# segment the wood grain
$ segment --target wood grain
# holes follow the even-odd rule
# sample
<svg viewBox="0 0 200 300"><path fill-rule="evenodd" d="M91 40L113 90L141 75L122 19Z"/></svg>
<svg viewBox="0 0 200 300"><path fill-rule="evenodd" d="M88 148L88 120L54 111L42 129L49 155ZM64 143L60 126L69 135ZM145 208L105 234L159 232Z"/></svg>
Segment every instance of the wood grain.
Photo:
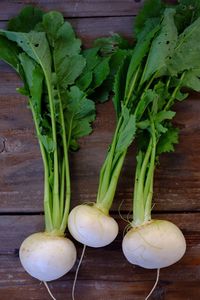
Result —
<svg viewBox="0 0 200 300"><path fill-rule="evenodd" d="M29 235L35 232L44 231L44 221L42 215L5 215L0 217L0 229L1 227L0 236L0 255L14 255L19 248L23 240ZM196 247L200 247L200 213L183 213L165 214L167 213L159 214L153 214L153 218L158 219L163 219L168 220L180 227L184 234L186 238L189 249L192 249ZM111 250L115 252L121 251L121 241L123 237L124 228L127 225L125 221L120 218L118 214L114 213L113 212L113 216L117 221L119 225L120 231L114 245L112 244L103 249L98 250L97 253L106 249ZM105 263L101 262L106 265L110 257L109 256L105 259ZM96 252L95 248L90 250ZM123 217L126 218L126 214L123 214ZM69 233L66 234L69 236ZM199 260L200 263L200 257Z"/></svg>
<svg viewBox="0 0 200 300"><path fill-rule="evenodd" d="M108 246L101 249L97 249L87 248L86 253L80 271L77 284L77 295L76 299L94 299L101 300L106 298L111 299L123 300L130 299L144 299L153 284L155 277L155 270L146 270L132 265L127 262L123 256L121 249L121 243L125 222L116 217L120 226L120 233L115 242ZM0 291L0 300L12 298L18 300L20 295L24 299L40 299L42 294L44 299L49 299L42 285L25 273L20 264L17 254L20 244L26 236L32 233L43 229L43 221L42 216L2 216L0 220L0 226L1 230L0 235ZM191 214L167 214L157 215L154 217L167 219L175 223L182 229L187 241L187 251L183 259L178 263L169 268L162 269L159 285L151 299L165 299L170 300L181 299L186 299L197 300L200 295L200 288L198 282L200 274L200 260L199 256L200 246L200 213L195 213ZM60 299L70 299L70 293L74 276L78 260L72 271L57 281L49 284L54 294ZM78 249L78 257L80 257L82 247L77 243L75 243Z"/></svg>
<svg viewBox="0 0 200 300"><path fill-rule="evenodd" d="M73 26L76 32L77 36L81 38L83 43L84 47L90 47L94 39L98 37L107 36L111 35L113 33L117 33L131 40L133 37L133 24L134 16L111 17L107 17L99 18L101 17L81 18L69 18L67 19ZM0 28L5 29L7 22L0 22ZM7 72L7 68L5 68L5 72ZM5 87L9 89L9 85ZM10 81L12 77L10 74Z"/></svg>
<svg viewBox="0 0 200 300"><path fill-rule="evenodd" d="M0 300L19 300L23 299L44 300L50 299L43 285L25 273L19 261L18 250L23 239L33 232L43 230L43 206L42 202L43 194L43 167L30 111L27 108L27 99L17 94L15 89L21 85L18 76L4 63L0 62L0 224ZM192 93L188 101L177 104L175 108L177 112L175 123L180 129L180 143L176 148L176 152L161 156L160 165L156 171L154 193L154 217L170 220L176 224L182 229L187 241L187 250L183 260L169 268L162 269L159 283L150 300L200 300L200 287L199 283L200 273L200 173L199 169L200 161L200 115L199 94ZM156 274L155 270L146 270L129 264L122 255L121 244L125 222L119 219L117 211L122 200L124 200L122 213L125 218L131 209L132 189L135 161L135 149L133 145L129 150L118 186L116 197L111 213L118 220L120 227L120 232L113 244L101 249L87 249L79 274L76 291L76 300L144 300L154 284ZM85 47L91 46L93 39L102 36L107 36L113 32L118 32L132 41L133 37L132 31L134 18L143 2L138 0L81 0L77 1L69 0L0 0L0 28L5 28L7 20L16 15L23 6L27 4L37 5L46 11L54 9L61 11L74 27L78 35L83 41ZM72 198L73 206L81 202L95 200L98 184L99 171L106 154L107 147L111 141L115 125L115 115L112 104L110 101L104 105L97 105L97 118L94 124L94 131L92 135L80 140L81 148L79 152L71 155ZM78 259L71 272L57 281L50 283L50 287L57 300L71 299L71 289L76 268L79 260ZM82 246L75 242L80 258Z"/></svg>
<svg viewBox="0 0 200 300"><path fill-rule="evenodd" d="M10 95L2 95L0 103L0 133L2 150L0 154L0 163L2 167L0 178L0 195L1 199L0 206L0 212L39 212L43 210L42 198L43 190L43 168L31 118L30 112L26 106L26 99L20 96L14 95L12 91ZM175 123L180 129L180 143L176 148L175 152L162 156L159 167L156 173L154 195L155 210L174 211L188 211L200 210L199 198L200 196L200 174L199 170L200 156L199 150L200 144L200 107L198 103L198 94L193 94L190 99L185 102L176 105L177 115L175 119ZM115 123L114 113L112 103L109 102L104 105L99 105L97 111L97 119L94 125L94 133L80 141L81 149L76 153L71 156L72 190L72 198L73 206L80 202L95 200L98 184L99 171L105 156L107 147L111 141ZM126 200L123 207L130 212L132 195L134 170L134 160L135 152L133 146L128 154L119 184L113 209L117 210L122 200Z"/></svg>
<svg viewBox="0 0 200 300"><path fill-rule="evenodd" d="M129 15L133 15L137 14L138 10L143 4L143 0L123 0L125 1L113 0L108 1L104 0L81 0L77 1L69 0L59 0L55 1L51 0L7 0L0 0L0 20L6 20L16 15L24 6L29 4L37 6L46 11L53 10L57 10L63 13L65 17L81 17L114 16Z"/></svg>

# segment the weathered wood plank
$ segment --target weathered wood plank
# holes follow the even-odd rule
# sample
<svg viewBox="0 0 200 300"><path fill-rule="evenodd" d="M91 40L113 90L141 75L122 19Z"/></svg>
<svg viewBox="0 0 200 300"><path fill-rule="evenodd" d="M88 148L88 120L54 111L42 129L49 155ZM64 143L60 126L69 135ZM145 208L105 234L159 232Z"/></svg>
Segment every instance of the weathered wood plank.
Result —
<svg viewBox="0 0 200 300"><path fill-rule="evenodd" d="M104 298L121 300L124 299L144 299L148 292L151 288L156 275L154 270L145 270L139 267L133 266L126 261L121 251L121 240L125 223L118 218L120 229L120 233L115 242L108 246L100 249L87 248L86 253L79 274L77 285L77 295L76 299L106 299ZM2 300L11 298L18 300L19 291L21 299L42 299L49 299L42 285L25 273L16 254L16 250L26 235L38 230L42 230L43 226L42 216L1 216L0 221L0 287L1 291L0 296ZM168 214L156 215L156 217L170 220L176 224L182 229L187 241L187 252L182 260L169 268L162 269L161 274L160 281L152 299L163 299L172 300L183 299L198 300L200 296L200 289L198 281L200 274L200 260L199 256L200 246L200 213L191 214ZM53 292L59 299L70 299L70 293L75 272L79 260L68 274L59 280L49 284ZM82 247L77 243L78 250L78 257L80 257Z"/></svg>
<svg viewBox="0 0 200 300"><path fill-rule="evenodd" d="M42 200L43 187L42 183L43 173L39 150L35 136L30 112L26 107L26 99L14 95L1 96L0 105L0 141L1 145L0 162L1 166L0 183L0 198L1 196L0 209L1 212L17 211L32 212L42 211L43 207ZM200 154L198 150L200 145L200 107L198 103L198 95L194 94L191 99L176 106L177 114L175 121L178 127L181 128L180 143L176 148L176 152L165 155L161 158L161 164L156 173L154 201L156 205L153 209L160 210L173 210L177 211L196 210L200 209L199 199L200 193L200 173L199 168L200 158ZM99 170L105 156L106 148L109 144L111 140L115 121L114 113L111 102L106 104L98 106L97 120L94 125L94 133L88 137L81 140L81 148L79 152L72 155L71 159L72 181L72 195L73 205L85 201L94 201L97 191ZM135 153L132 147L126 160L116 196L116 201L113 208L117 210L121 200L126 199L123 208L129 210L131 209L132 187L134 168L134 159Z"/></svg>
<svg viewBox="0 0 200 300"><path fill-rule="evenodd" d="M24 1L20 0L0 0L0 20L5 20L9 19L14 16L26 5L32 4L46 11L53 10L57 10L63 13L67 17L80 17L111 16L132 15L136 15L139 8L143 5L143 0L124 0L123 2L118 0L113 0L109 1L103 0L81 0L75 1L71 0L65 1L67 0L28 0Z"/></svg>
<svg viewBox="0 0 200 300"><path fill-rule="evenodd" d="M89 281L85 280L80 280L77 282L76 293L76 300L82 300L95 299L100 300L111 299L120 300L144 300L153 286L155 278L155 270L146 282L141 275L141 280L134 282L127 282L94 280ZM199 300L200 296L200 287L198 282L189 282L185 280L181 281L172 281L165 277L161 274L160 281L155 291L149 300L181 300L185 299L190 300ZM0 300L7 300L11 299L16 300L26 299L35 300L49 300L50 298L44 286L38 282L34 280L30 283L26 283L26 279L28 275L19 280L19 282L14 281L12 285L12 277L10 280L10 284L1 288ZM72 281L64 277L65 281L58 281L50 283L49 286L56 299L63 300L70 300L71 298ZM15 277L19 275L16 270L13 274L9 272L7 275ZM125 278L129 277L129 273L125 273ZM16 268L16 265L12 266Z"/></svg>
<svg viewBox="0 0 200 300"><path fill-rule="evenodd" d="M14 255L19 248L23 240L29 235L35 232L44 231L44 219L42 215L17 215L19 216L11 215L6 215L4 216L0 216L0 255L4 255L9 254ZM200 213L181 213L177 214L156 214L152 216L157 219L165 219L170 221L176 224L180 227L186 237L188 246L190 250L196 247L200 247ZM117 214L113 214L119 224L120 232L114 244L109 245L111 246L106 247L107 251L120 251L121 247L121 241L123 236L123 232L126 225L126 222L121 219ZM123 216L126 218L126 215ZM199 262L200 264L200 257Z"/></svg>
<svg viewBox="0 0 200 300"><path fill-rule="evenodd" d="M72 25L77 35L81 38L84 45L84 47L88 47L92 45L93 40L98 37L107 36L108 36L113 33L117 33L125 37L129 38L129 39L133 37L133 22L134 18L131 16L124 16L122 17L109 17L99 18L100 17L93 18L95 17L87 18L77 18L73 19L69 18L67 19ZM5 22L0 22L0 28L4 29L5 28L7 23Z"/></svg>

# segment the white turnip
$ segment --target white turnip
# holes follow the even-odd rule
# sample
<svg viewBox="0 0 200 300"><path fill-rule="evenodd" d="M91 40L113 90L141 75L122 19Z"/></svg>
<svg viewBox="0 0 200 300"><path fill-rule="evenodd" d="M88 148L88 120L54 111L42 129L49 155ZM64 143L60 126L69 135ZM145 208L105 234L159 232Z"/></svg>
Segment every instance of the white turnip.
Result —
<svg viewBox="0 0 200 300"><path fill-rule="evenodd" d="M116 221L110 216L102 211L95 205L90 206L88 205L79 205L72 210L69 215L68 224L68 228L72 236L78 241L88 246L96 248L105 246L111 243L116 237L118 233L118 225Z"/></svg>
<svg viewBox="0 0 200 300"><path fill-rule="evenodd" d="M73 266L76 260L76 249L73 243L68 239L63 236L59 236L52 234L44 232L40 232L38 233L34 233L24 240L20 248L19 254L22 265L27 272L32 276L36 278L41 281L48 281L55 280L67 273Z"/></svg>
<svg viewBox="0 0 200 300"><path fill-rule="evenodd" d="M186 248L186 244L185 239L182 233L178 227L172 223L168 221L162 220L152 220L142 225L137 227L132 227L126 234L123 239L122 247L124 255L130 263L149 269L158 269L166 267L171 265L175 263L182 258L185 252Z"/></svg>

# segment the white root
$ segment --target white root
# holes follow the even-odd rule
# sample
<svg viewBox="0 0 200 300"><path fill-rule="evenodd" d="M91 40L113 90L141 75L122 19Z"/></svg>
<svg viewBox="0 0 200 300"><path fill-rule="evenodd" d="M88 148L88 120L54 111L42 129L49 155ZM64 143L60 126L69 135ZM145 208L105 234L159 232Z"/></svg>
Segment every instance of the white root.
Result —
<svg viewBox="0 0 200 300"><path fill-rule="evenodd" d="M78 241L87 246L94 247L96 248L105 246L111 243L116 237L118 233L118 225L116 221L110 216L105 214L99 209L95 206L83 205L79 205L72 210L69 215L68 222L68 228L72 236Z"/></svg>
<svg viewBox="0 0 200 300"><path fill-rule="evenodd" d="M75 275L72 289L72 300L75 300L75 289L78 276L79 270L83 260L86 249L86 245L84 245L83 248L79 263L78 264Z"/></svg>
<svg viewBox="0 0 200 300"><path fill-rule="evenodd" d="M153 293L157 286L159 279L160 273L160 269L157 269L157 273L156 280L150 292L145 299L146 300L148 300Z"/></svg>
<svg viewBox="0 0 200 300"><path fill-rule="evenodd" d="M57 300L53 295L51 291L50 290L49 286L48 286L47 282L43 281L44 286L46 287L47 291L52 299L55 300Z"/></svg>
<svg viewBox="0 0 200 300"><path fill-rule="evenodd" d="M67 273L73 266L76 260L76 249L73 243L68 239L63 236L57 236L43 232L39 232L31 235L25 239L20 248L19 254L22 265L27 272L32 276L40 280L41 281L46 282L57 279Z"/></svg>
<svg viewBox="0 0 200 300"><path fill-rule="evenodd" d="M185 239L182 233L178 227L172 223L168 221L160 220L153 220L143 225L138 227L133 227L125 236L123 240L122 246L123 252L128 261L133 264L149 269L158 269L166 267L171 265L175 263L182 258L186 250L186 244Z"/></svg>

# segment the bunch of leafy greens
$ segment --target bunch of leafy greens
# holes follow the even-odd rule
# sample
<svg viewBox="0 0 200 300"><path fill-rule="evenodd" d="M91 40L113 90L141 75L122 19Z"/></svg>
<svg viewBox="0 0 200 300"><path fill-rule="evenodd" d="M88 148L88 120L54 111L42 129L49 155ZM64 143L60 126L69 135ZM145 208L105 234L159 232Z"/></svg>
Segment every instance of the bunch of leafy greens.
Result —
<svg viewBox="0 0 200 300"><path fill-rule="evenodd" d="M153 191L154 171L160 154L167 152L174 151L174 144L178 143L178 129L173 126L172 122L175 112L171 110L172 105L177 101L181 101L187 98L188 94L182 91L183 86L196 91L200 92L200 61L199 57L200 49L200 6L199 1L191 0L180 0L177 5L166 5L159 0L148 0L139 14L136 19L136 24L135 33L137 38L137 42L133 52L133 59L127 73L126 83L125 95L131 91L131 98L140 99L140 107L142 107L142 99L146 98L146 102L147 106L143 114L142 118L138 119L138 109L136 115L138 133L137 138L137 144L138 150L136 168L133 201L133 226L138 226L150 220L151 216ZM132 81L127 81L130 77Z"/></svg>
<svg viewBox="0 0 200 300"><path fill-rule="evenodd" d="M136 19L135 28L136 45L131 49L124 42L112 57L117 60L119 66L114 72L113 102L117 118L117 123L113 139L100 173L99 185L96 205L107 214L113 202L118 180L127 150L137 134L138 138L138 164L136 174L134 197L134 223L138 224L150 218L153 182L153 173L158 155L165 152L174 150L173 144L178 142L178 130L171 125L170 120L176 115L170 109L176 100L184 100L188 94L181 91L182 87L187 87L196 91L200 91L199 79L200 71L199 52L200 48L199 37L199 18L200 6L197 0L180 0L177 5L168 5L159 0L148 0ZM101 39L104 43L106 49L106 39ZM153 131L155 136L150 138Z"/></svg>
<svg viewBox="0 0 200 300"><path fill-rule="evenodd" d="M70 197L71 193L70 186L69 151L73 151L78 149L77 139L91 133L91 123L95 118L95 103L87 98L89 94L95 96L95 90L104 83L108 76L110 68L110 59L111 55L103 55L103 45L96 46L81 53L81 41L77 38L70 24L64 21L63 16L59 13L54 11L46 13L34 7L28 6L22 10L20 14L9 22L8 26L8 30L0 30L0 58L13 67L19 74L25 87L17 89L20 93L27 96L29 100L29 106L31 110L40 147L44 166L44 205L46 232L53 232L63 236L67 224L70 202ZM93 61L90 60L92 55ZM120 43L120 40L115 43Z"/></svg>

